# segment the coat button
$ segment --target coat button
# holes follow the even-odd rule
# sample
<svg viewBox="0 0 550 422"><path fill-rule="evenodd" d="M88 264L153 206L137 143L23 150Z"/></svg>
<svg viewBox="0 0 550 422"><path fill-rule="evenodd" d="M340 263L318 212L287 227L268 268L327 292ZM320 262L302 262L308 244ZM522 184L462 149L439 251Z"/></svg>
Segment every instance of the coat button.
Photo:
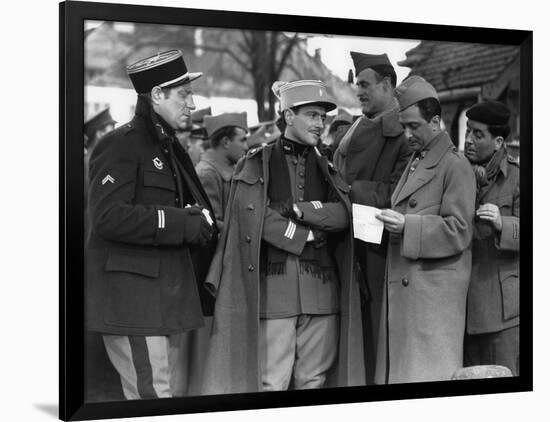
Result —
<svg viewBox="0 0 550 422"><path fill-rule="evenodd" d="M247 209L250 210L254 210L254 206L251 202L251 204L248 204Z"/></svg>
<svg viewBox="0 0 550 422"><path fill-rule="evenodd" d="M255 268L254 265L249 265L248 270L251 272L253 272Z"/></svg>
<svg viewBox="0 0 550 422"><path fill-rule="evenodd" d="M248 234L246 237L245 235L245 239L247 243L250 243L251 242L251 238Z"/></svg>
<svg viewBox="0 0 550 422"><path fill-rule="evenodd" d="M298 199L300 202L304 201L304 198L303 197L299 197Z"/></svg>
<svg viewBox="0 0 550 422"><path fill-rule="evenodd" d="M304 187L301 183L300 185L299 183L298 188L302 190L303 188L304 190Z"/></svg>
<svg viewBox="0 0 550 422"><path fill-rule="evenodd" d="M261 184L264 184L264 180L263 177L260 177L259 180Z"/></svg>
<svg viewBox="0 0 550 422"><path fill-rule="evenodd" d="M402 285L406 287L409 285L409 280L407 278L403 278L402 281Z"/></svg>
<svg viewBox="0 0 550 422"><path fill-rule="evenodd" d="M416 201L413 197L413 199L410 199L409 204L409 205L411 208L415 208L417 205L417 199Z"/></svg>
<svg viewBox="0 0 550 422"><path fill-rule="evenodd" d="M304 172L300 171L299 174L300 177L304 177Z"/></svg>
<svg viewBox="0 0 550 422"><path fill-rule="evenodd" d="M298 161L295 157L292 162L295 166L296 165L298 164Z"/></svg>

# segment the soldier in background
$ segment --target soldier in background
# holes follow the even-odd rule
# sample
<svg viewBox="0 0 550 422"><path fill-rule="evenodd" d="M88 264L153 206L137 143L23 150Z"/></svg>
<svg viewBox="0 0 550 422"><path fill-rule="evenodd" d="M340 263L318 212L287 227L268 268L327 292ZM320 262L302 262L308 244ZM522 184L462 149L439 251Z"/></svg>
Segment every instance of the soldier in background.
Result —
<svg viewBox="0 0 550 422"><path fill-rule="evenodd" d="M334 154L334 164L346 182L351 186L350 199L353 203L380 208L389 208L391 195L406 165L411 153L402 127L399 121L398 106L394 96L394 89L396 85L396 73L386 54L376 55L351 52L355 69L357 96L361 104L363 115L355 120L341 140ZM362 296L363 322L365 345L365 362L367 374L367 384L373 384L374 378L379 324L385 273L388 236L384 234L381 245L369 244L359 240L355 240L355 254L362 272L364 287Z"/></svg>
<svg viewBox="0 0 550 422"><path fill-rule="evenodd" d="M204 123L208 137L210 148L202 154L200 162L194 167L209 198L213 208L218 229L221 231L223 227L224 213L227 202L235 164L246 152L248 148L247 139L247 113L228 113L215 116L205 116Z"/></svg>
<svg viewBox="0 0 550 422"><path fill-rule="evenodd" d="M172 397L176 394L173 384L181 333L202 327L204 322L199 290L210 259L209 251L215 247L217 229L211 217L213 211L187 154L178 142L175 131L186 129L194 104L191 82L203 74L188 72L180 50L159 53L130 65L126 70L138 95L134 119L108 134L94 150L90 163L89 207L91 231L86 247L85 279L86 329L101 333L110 360L120 374L125 399Z"/></svg>
<svg viewBox="0 0 550 422"><path fill-rule="evenodd" d="M85 138L84 145L84 169L86 188L88 181L89 161L93 151L98 142L108 133L114 129L117 122L113 119L110 113L110 109L106 108L92 117L84 123L84 134Z"/></svg>
<svg viewBox="0 0 550 422"><path fill-rule="evenodd" d="M505 142L510 132L509 120L511 111L503 104L495 101L486 101L472 107L465 113L468 118L465 145L465 154L475 170L477 185L475 228L472 252L472 273L468 296L467 321L467 333L465 341L465 366L494 364L508 367L515 376L519 375L519 287L520 187L519 183L520 171L518 162L508 155Z"/></svg>

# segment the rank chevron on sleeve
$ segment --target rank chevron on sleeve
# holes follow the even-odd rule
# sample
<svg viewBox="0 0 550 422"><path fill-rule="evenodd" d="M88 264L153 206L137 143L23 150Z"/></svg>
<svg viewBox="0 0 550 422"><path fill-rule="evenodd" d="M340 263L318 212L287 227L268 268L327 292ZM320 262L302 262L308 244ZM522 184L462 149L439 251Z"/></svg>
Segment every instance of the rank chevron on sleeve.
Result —
<svg viewBox="0 0 550 422"><path fill-rule="evenodd" d="M104 185L108 182L110 182L114 184L115 180L112 176L108 174L108 175L103 178L102 181L102 185Z"/></svg>

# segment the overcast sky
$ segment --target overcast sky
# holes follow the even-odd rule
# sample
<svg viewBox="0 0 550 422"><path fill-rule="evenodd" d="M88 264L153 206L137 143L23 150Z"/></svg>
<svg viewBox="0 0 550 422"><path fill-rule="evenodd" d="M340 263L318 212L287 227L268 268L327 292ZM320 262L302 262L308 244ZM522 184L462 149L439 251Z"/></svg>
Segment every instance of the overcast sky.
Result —
<svg viewBox="0 0 550 422"><path fill-rule="evenodd" d="M409 68L398 66L397 62L402 60L406 57L404 53L419 44L418 40L357 37L335 36L329 38L325 36L316 36L308 40L308 50L312 55L317 48L321 48L321 59L333 73L342 79L347 81L348 70L353 68L353 63L349 52L354 51L372 54L379 54L386 53L394 66L397 74L397 80L398 84L407 76L410 70Z"/></svg>

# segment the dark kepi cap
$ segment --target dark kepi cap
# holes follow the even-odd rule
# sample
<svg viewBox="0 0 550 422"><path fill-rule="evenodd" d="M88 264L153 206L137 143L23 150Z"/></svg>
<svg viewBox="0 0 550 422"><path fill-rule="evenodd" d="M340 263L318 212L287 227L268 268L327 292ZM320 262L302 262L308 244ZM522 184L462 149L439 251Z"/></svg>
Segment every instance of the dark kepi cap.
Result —
<svg viewBox="0 0 550 422"><path fill-rule="evenodd" d="M84 132L87 137L91 138L96 131L110 124L116 124L117 122L112 117L110 113L110 109L106 108L93 116L84 123Z"/></svg>
<svg viewBox="0 0 550 422"><path fill-rule="evenodd" d="M247 119L247 115L246 111L241 113L226 113L216 116L204 116L204 123L208 136L211 137L219 130L225 127L239 127L248 132Z"/></svg>
<svg viewBox="0 0 550 422"><path fill-rule="evenodd" d="M485 101L473 106L466 112L466 116L471 120L493 126L500 126L507 125L511 114L509 108L503 103L496 101Z"/></svg>
<svg viewBox="0 0 550 422"><path fill-rule="evenodd" d="M428 98L434 98L438 100L437 92L433 86L420 76L414 75L405 79L395 90L395 96L399 104L400 111L401 111L422 100Z"/></svg>
<svg viewBox="0 0 550 422"><path fill-rule="evenodd" d="M178 86L192 81L202 76L202 72L194 73L190 73L186 67L181 50L169 50L138 61L128 66L127 71L129 77L137 93L149 93L153 87L158 86L162 88L166 88Z"/></svg>
<svg viewBox="0 0 550 422"><path fill-rule="evenodd" d="M368 54L357 52L352 51L350 54L352 58L354 64L355 70L355 76L359 75L363 70L377 66L383 65L393 67L388 57L385 53L380 55Z"/></svg>

